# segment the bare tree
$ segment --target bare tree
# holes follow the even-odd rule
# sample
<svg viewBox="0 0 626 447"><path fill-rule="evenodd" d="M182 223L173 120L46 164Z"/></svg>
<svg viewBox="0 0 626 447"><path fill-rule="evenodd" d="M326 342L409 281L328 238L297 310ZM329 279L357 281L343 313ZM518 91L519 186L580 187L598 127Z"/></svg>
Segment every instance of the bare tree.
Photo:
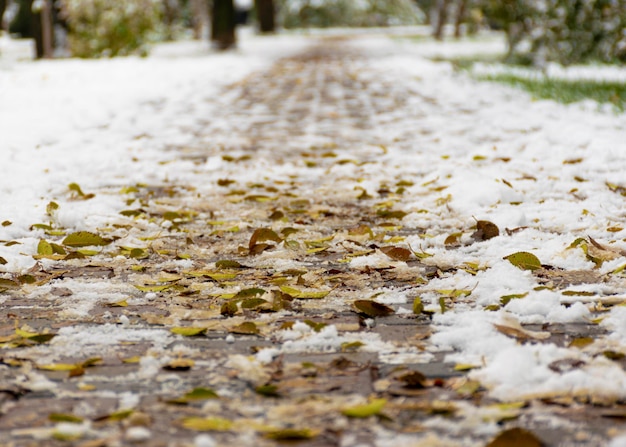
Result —
<svg viewBox="0 0 626 447"><path fill-rule="evenodd" d="M7 0L0 0L0 31L4 29L3 26L4 22L3 21L3 16L7 6Z"/></svg>
<svg viewBox="0 0 626 447"><path fill-rule="evenodd" d="M211 41L214 47L219 50L226 50L236 46L236 32L235 34L236 21L235 10L233 0L213 0L212 11L212 20Z"/></svg>
<svg viewBox="0 0 626 447"><path fill-rule="evenodd" d="M206 0L190 0L191 16L193 31L194 39L198 40L202 38L204 30L208 27L208 23L207 19L209 15L208 4Z"/></svg>
<svg viewBox="0 0 626 447"><path fill-rule="evenodd" d="M256 12L259 24L259 31L262 33L271 33L275 31L275 8L273 0L255 0Z"/></svg>
<svg viewBox="0 0 626 447"><path fill-rule="evenodd" d="M444 28L447 21L450 0L438 0L434 7L434 13L431 19L434 27L433 30L433 37L438 40L443 40L444 32Z"/></svg>
<svg viewBox="0 0 626 447"><path fill-rule="evenodd" d="M461 25L465 22L466 18L466 13L468 4L468 0L457 0L457 7L455 19L454 36L457 39L461 38Z"/></svg>

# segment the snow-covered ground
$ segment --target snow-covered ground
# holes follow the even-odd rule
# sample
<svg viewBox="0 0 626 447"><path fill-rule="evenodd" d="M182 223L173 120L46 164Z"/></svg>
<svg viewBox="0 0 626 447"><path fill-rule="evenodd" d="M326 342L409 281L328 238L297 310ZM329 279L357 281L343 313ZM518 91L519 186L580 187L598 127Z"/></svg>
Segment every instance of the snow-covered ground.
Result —
<svg viewBox="0 0 626 447"><path fill-rule="evenodd" d="M349 163L321 173L329 191L353 190L356 185L374 196L381 185L411 179L396 205L409 214L401 221L410 234L403 243L431 255L422 261L444 272L424 285L414 286L428 310L433 310L435 331L427 348L433 352L450 351L450 361L475 367L470 376L489 388L492 396L505 401L542 396L594 396L601 400L626 400L626 374L619 364L601 354L606 351L626 354L626 311L619 305L597 314L595 305L607 298L620 300L626 280L619 272L626 262L621 251L626 250L626 139L626 116L594 111L579 104L565 106L546 101L533 101L526 94L493 84L481 84L453 71L449 64L432 62L425 58L438 52L447 55L476 50L462 44L421 44L377 37L356 39L352 46L368 55L361 72L371 86L394 85L394 93L403 92L408 104L397 114L391 106L367 135L386 147L374 162L358 167ZM194 178L196 167L166 150L169 146L191 144L198 138L199 123L206 121L218 128L223 108L233 99L220 93L223 86L244 80L253 71L266 69L280 57L297 53L311 43L303 34L274 37L244 37L237 53L211 54L202 43L181 43L157 48L151 57L91 61L69 60L0 64L0 223L0 241L18 241L0 246L0 273L21 273L32 267L42 233L30 225L50 222L46 209L51 200L58 204L55 223L69 230L95 230L118 218L118 213L128 207L120 187ZM516 329L531 340L545 337L540 330L526 334L516 324L589 323L597 317L609 333L583 348L559 347L553 343L519 343L509 335ZM519 269L502 258L521 251L534 253L542 263L564 271L596 271L609 279L603 282L570 286L571 295L540 286L530 271ZM282 175L286 168L269 163L249 172L238 172L226 165L206 166L206 172L224 169L220 176L246 181L263 172L268 176ZM470 238L475 219L492 221L500 228L500 236L476 243ZM599 269L574 242L589 236L610 249L595 255L606 260ZM438 304L443 291L464 291L444 314ZM91 201L73 201L68 184L77 183L85 193L97 192ZM304 164L289 165L289 176L308 178L312 170ZM389 261L375 254L351 261L374 266ZM581 361L580 366L561 371L554 362ZM485 311L509 295L518 295L496 311ZM450 248L444 240L458 232L459 248ZM311 338L330 337L337 331L327 330L321 335L311 334ZM238 123L223 122L223 129L236 128ZM258 358L266 361L269 353L261 351ZM446 267L456 267L449 275Z"/></svg>

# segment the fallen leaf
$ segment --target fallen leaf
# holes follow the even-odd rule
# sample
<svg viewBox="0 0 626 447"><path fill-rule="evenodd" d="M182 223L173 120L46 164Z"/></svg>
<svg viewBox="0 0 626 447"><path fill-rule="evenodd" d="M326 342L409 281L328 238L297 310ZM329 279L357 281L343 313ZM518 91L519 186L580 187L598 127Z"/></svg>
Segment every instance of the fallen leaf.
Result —
<svg viewBox="0 0 626 447"><path fill-rule="evenodd" d="M188 359L184 359L180 358L174 360L167 364L163 366L163 369L170 371L187 371L191 369L195 364L194 360Z"/></svg>
<svg viewBox="0 0 626 447"><path fill-rule="evenodd" d="M405 248L399 247L390 246L388 247L381 247L379 250L390 258L395 260L404 262L408 261L412 253L411 251Z"/></svg>
<svg viewBox="0 0 626 447"><path fill-rule="evenodd" d="M169 330L174 334L181 335L187 337L202 335L206 333L207 329L206 327L174 327Z"/></svg>
<svg viewBox="0 0 626 447"><path fill-rule="evenodd" d="M507 429L499 433L486 447L541 447L543 444L539 438L531 432L522 428L517 427L515 428Z"/></svg>
<svg viewBox="0 0 626 447"><path fill-rule="evenodd" d="M292 441L309 440L319 435L320 431L306 428L304 429L297 429L290 428L286 429L277 429L268 431L264 433L264 437L272 440L281 441Z"/></svg>
<svg viewBox="0 0 626 447"><path fill-rule="evenodd" d="M551 336L550 332L536 331L532 331L524 329L519 322L512 316L508 314L504 314L502 317L502 324L494 324L494 327L500 332L510 337L515 338L521 341L528 340L543 340L548 338Z"/></svg>
<svg viewBox="0 0 626 447"><path fill-rule="evenodd" d="M369 402L365 404L358 405L344 408L340 412L345 416L352 418L365 418L378 415L383 409L387 403L386 399L380 398L382 399L374 399Z"/></svg>
<svg viewBox="0 0 626 447"><path fill-rule="evenodd" d="M478 241L483 241L499 236L499 228L493 223L489 221L483 220L478 220L476 224L476 231L470 236L474 239Z"/></svg>
<svg viewBox="0 0 626 447"><path fill-rule="evenodd" d="M165 401L168 403L177 404L186 404L192 401L198 401L219 398L218 394L213 390L208 388L198 387L186 393L181 397Z"/></svg>
<svg viewBox="0 0 626 447"><path fill-rule="evenodd" d="M249 241L249 249L253 251L253 247L263 242L272 241L278 243L282 242L283 239L275 232L273 230L266 228L259 228L254 231Z"/></svg>
<svg viewBox="0 0 626 447"><path fill-rule="evenodd" d="M258 335L259 331L255 323L251 322L244 322L236 326L230 328L229 332L237 334L248 335Z"/></svg>
<svg viewBox="0 0 626 447"><path fill-rule="evenodd" d="M365 315L372 318L377 317L382 317L391 315L395 313L394 309L384 304L379 303L371 300L355 300L353 304L357 312Z"/></svg>
<svg viewBox="0 0 626 447"><path fill-rule="evenodd" d="M517 252L512 254L505 257L504 258L512 264L517 267L524 270L535 270L541 268L541 263L539 259L533 254L528 252Z"/></svg>
<svg viewBox="0 0 626 447"><path fill-rule="evenodd" d="M85 231L70 233L62 242L63 245L73 247L98 246L104 246L109 244L113 241L103 238L97 234Z"/></svg>
<svg viewBox="0 0 626 447"><path fill-rule="evenodd" d="M190 417L182 420L181 423L182 426L187 429L199 431L228 431L232 429L234 425L233 421L227 419L215 417L211 418Z"/></svg>

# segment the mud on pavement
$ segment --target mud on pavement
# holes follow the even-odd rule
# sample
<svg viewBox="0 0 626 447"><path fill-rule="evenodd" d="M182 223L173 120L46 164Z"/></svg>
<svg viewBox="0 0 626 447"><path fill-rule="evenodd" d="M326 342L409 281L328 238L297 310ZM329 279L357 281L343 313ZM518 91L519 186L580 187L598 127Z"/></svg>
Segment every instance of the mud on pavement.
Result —
<svg viewBox="0 0 626 447"><path fill-rule="evenodd" d="M268 71L257 73L223 92L219 116L208 117L195 128L196 144L168 148L185 167L185 177L157 184L127 185L128 209L97 234L103 239L63 244L65 236L49 236L31 273L3 281L0 332L0 444L8 446L92 446L143 445L158 446L271 445L334 446L485 445L509 428L521 427L529 431L509 432L526 439L522 445L603 445L623 424L626 408L616 404L608 407L582 399L544 398L504 405L491 398L481 384L468 378L464 366L445 362L446 354L430 344L432 307L418 300L431 280L468 266L441 265L429 260L428 253L404 243L408 235L444 232L451 229L403 223L407 191L420 180L402 175L384 160L391 144L408 151L417 126L398 132L382 131L398 122L420 119L408 97L419 98L420 93L378 76L365 54L347 40L321 40L316 46L296 57L281 60ZM602 333L596 325L555 324L527 329L550 331L549 341L564 346L576 339ZM424 193L424 204L449 213L438 189ZM469 298L470 293L450 293L439 302L443 308ZM370 174L385 170L388 181L373 185ZM82 245L99 247L95 256Z"/></svg>

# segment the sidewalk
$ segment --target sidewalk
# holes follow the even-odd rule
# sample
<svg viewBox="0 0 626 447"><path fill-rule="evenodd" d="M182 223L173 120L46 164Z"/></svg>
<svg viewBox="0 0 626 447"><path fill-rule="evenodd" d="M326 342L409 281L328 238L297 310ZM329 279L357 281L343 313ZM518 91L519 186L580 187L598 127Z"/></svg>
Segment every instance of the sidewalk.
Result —
<svg viewBox="0 0 626 447"><path fill-rule="evenodd" d="M300 39L300 52L270 64L272 57L245 67L236 54L230 63L234 84L226 85L227 74L181 61L181 67L198 70L179 85L183 95L167 90L135 107L131 100L98 141L95 126L45 145L39 152L54 164L51 180L38 180L29 200L41 202L38 209L4 208L0 220L10 221L0 239L19 241L3 249L0 337L0 443L12 446L50 445L109 446L133 444L154 446L275 445L291 439L304 446L483 446L511 427L522 427L546 445L599 446L624 442L626 323L624 284L624 117L529 100L524 94L491 84L480 84L420 56L418 44L364 36ZM26 159L33 135L8 138L10 157ZM516 263L503 258L518 252L531 252L543 264ZM70 159L59 158L69 145L84 143L89 150ZM27 233L38 213L51 227ZM199 92L203 72L216 83ZM162 127L131 134L150 120ZM78 188L68 189L65 175L75 175ZM5 193L17 189L14 183L3 185Z"/></svg>

